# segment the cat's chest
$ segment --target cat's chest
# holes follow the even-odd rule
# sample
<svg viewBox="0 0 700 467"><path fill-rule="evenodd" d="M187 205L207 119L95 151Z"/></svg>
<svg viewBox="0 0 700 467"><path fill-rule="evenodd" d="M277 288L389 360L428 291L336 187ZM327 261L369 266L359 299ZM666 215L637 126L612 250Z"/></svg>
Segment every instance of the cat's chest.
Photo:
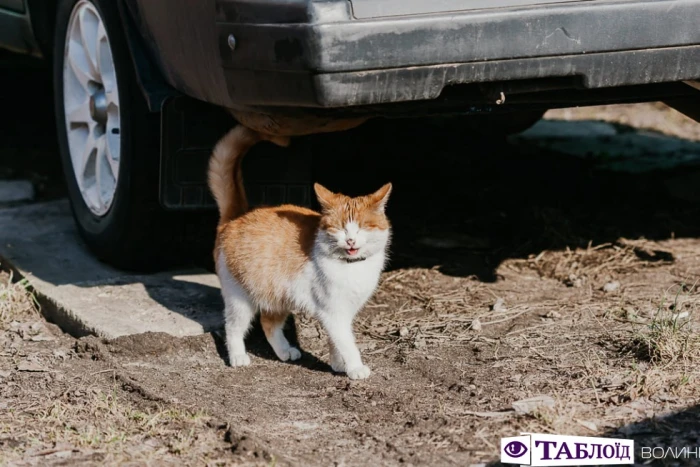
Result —
<svg viewBox="0 0 700 467"><path fill-rule="evenodd" d="M354 312L366 302L375 290L383 267L384 259L379 254L366 260L354 263L346 263L335 260L316 264L307 276L308 291L310 300L305 302L314 304L312 308L319 307L323 309L328 308L346 308Z"/></svg>
<svg viewBox="0 0 700 467"><path fill-rule="evenodd" d="M366 260L353 263L345 263L337 261L331 263L324 266L322 271L327 285L337 293L371 293L377 285L383 264L381 258L374 257Z"/></svg>

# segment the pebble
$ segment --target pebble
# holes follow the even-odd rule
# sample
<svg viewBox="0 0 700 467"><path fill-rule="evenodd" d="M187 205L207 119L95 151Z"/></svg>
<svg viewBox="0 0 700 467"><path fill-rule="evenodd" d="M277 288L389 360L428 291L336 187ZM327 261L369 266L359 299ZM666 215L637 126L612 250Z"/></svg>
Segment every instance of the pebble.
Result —
<svg viewBox="0 0 700 467"><path fill-rule="evenodd" d="M476 318L472 321L471 325L471 329L475 331L479 331L482 330L482 325L479 319L477 318Z"/></svg>
<svg viewBox="0 0 700 467"><path fill-rule="evenodd" d="M620 287L620 283L616 281L606 283L603 287L603 291L606 293L611 293L617 291Z"/></svg>
<svg viewBox="0 0 700 467"><path fill-rule="evenodd" d="M579 424L594 432L597 432L598 428L596 424L590 421L582 420L576 420Z"/></svg>
<svg viewBox="0 0 700 467"><path fill-rule="evenodd" d="M491 308L493 312L506 312L507 310L504 299L502 298L498 298Z"/></svg>
<svg viewBox="0 0 700 467"><path fill-rule="evenodd" d="M29 361L27 362L23 362L17 365L17 371L28 372L46 372L49 370L35 362Z"/></svg>
<svg viewBox="0 0 700 467"><path fill-rule="evenodd" d="M524 414L528 414L534 411L538 408L543 407L555 407L555 400L551 396L545 395L537 396L520 400L512 403L512 407L517 413Z"/></svg>
<svg viewBox="0 0 700 467"><path fill-rule="evenodd" d="M553 310L548 313L547 314L545 317L551 319L558 319L562 317L562 315L558 312Z"/></svg>

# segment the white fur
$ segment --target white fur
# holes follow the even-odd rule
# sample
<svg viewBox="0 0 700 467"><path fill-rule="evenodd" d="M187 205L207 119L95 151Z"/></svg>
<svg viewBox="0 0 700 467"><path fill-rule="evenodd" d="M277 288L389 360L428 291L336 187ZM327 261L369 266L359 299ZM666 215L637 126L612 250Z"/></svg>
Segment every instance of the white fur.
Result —
<svg viewBox="0 0 700 467"><path fill-rule="evenodd" d="M244 339L255 312L255 308L248 295L233 277L227 268L223 252L220 251L216 267L221 286L221 290L225 305L224 316L225 320L226 342L230 366L245 366L250 364L250 359L245 350Z"/></svg>
<svg viewBox="0 0 700 467"><path fill-rule="evenodd" d="M353 221L349 221L343 230L331 231L320 230L315 241L315 250L320 255L345 260L349 259L352 260L365 259L378 254L384 254L388 246L390 234L389 230L368 230L362 229ZM358 249L358 253L354 255L350 255L346 252L349 247L348 240L352 240L354 248Z"/></svg>
<svg viewBox="0 0 700 467"><path fill-rule="evenodd" d="M291 280L284 278L277 282L280 286L276 292L281 296L274 297L275 304L269 303L254 303L251 297L229 273L223 253L219 253L217 268L225 304L226 336L231 366L249 364L250 360L245 353L243 341L256 308L274 309L286 303L293 309L304 312L319 319L329 335L331 351L331 366L335 371L344 372L352 379L363 379L369 377L370 369L363 363L353 335L352 323L356 315L375 291L386 259L386 251L390 238L389 230L364 230L351 221L343 231L330 233L320 229L315 240L311 259L300 274ZM290 345L279 327L268 340L281 360L300 358L299 350ZM348 239L352 239L358 252L352 256L347 253Z"/></svg>

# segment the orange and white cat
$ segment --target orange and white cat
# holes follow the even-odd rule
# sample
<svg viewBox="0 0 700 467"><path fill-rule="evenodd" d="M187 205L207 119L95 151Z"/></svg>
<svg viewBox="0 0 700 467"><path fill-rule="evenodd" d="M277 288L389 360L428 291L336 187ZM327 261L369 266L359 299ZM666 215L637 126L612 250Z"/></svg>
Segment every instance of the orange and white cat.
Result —
<svg viewBox="0 0 700 467"><path fill-rule="evenodd" d="M257 310L261 313L260 320L267 339L280 361L296 360L302 357L299 349L290 345L283 333L283 327L289 312L302 312L319 319L329 336L331 368L338 372L344 372L352 379L364 379L370 375L370 369L363 364L353 333L352 324L356 315L375 291L386 260L391 231L385 208L392 186L387 184L373 194L353 198L334 193L316 183L313 187L323 212L290 205L254 209L249 212L241 175L241 160L250 147L264 139L285 147L289 142L288 138L264 135L239 125L222 138L215 147L209 164L209 186L217 202L221 218L218 226L214 257L225 304L225 326L228 355L231 366L250 365L250 359L245 350L244 339Z"/></svg>

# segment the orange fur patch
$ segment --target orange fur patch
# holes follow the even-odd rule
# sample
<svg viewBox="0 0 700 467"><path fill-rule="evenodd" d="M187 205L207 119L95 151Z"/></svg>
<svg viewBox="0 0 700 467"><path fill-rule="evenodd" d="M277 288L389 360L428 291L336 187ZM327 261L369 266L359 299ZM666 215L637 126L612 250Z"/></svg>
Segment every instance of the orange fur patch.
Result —
<svg viewBox="0 0 700 467"><path fill-rule="evenodd" d="M316 233L320 223L321 215L312 210L290 205L279 206L279 207L255 209L240 217L221 226L218 240L219 248L223 251L229 270L235 279L250 291L256 290L264 295L255 297L262 302L276 302L279 280L290 279L300 273L310 258Z"/></svg>
<svg viewBox="0 0 700 467"><path fill-rule="evenodd" d="M321 228L330 231L343 229L348 222L354 221L363 229L372 230L376 229L385 230L390 228L390 222L379 205L385 201L391 189L391 184L386 184L376 192L369 195L353 198L340 194L333 193L317 183L314 187L323 209L323 217L321 223Z"/></svg>
<svg viewBox="0 0 700 467"><path fill-rule="evenodd" d="M290 313L269 313L262 310L260 316L260 320L261 326L267 338L270 339L276 329L284 324Z"/></svg>

